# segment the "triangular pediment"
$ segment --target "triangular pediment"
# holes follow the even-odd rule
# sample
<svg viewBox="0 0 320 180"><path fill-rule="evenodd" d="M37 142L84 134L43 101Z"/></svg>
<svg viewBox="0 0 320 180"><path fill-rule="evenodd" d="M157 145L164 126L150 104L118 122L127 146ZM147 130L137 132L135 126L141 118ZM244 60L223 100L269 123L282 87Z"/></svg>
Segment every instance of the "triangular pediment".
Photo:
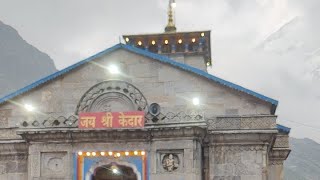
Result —
<svg viewBox="0 0 320 180"><path fill-rule="evenodd" d="M145 97L147 104L156 103L160 104L163 111L163 116L168 117L172 116L172 121L179 119L193 118L197 118L206 116L223 115L264 114L273 114L277 105L277 101L242 87L207 73L191 66L181 63L164 56L156 54L127 45L119 44L64 69L37 81L1 99L0 104L13 100L21 104L27 101L31 101L41 108L41 112L47 113L58 112L63 112L63 114L76 112L80 100L85 94L89 90L99 83L112 80L119 80L133 85ZM107 72L106 67L111 64L117 64L121 67L122 75L114 76ZM192 104L192 100L195 96L200 99L200 106L196 107ZM178 114L171 114L173 110L178 112Z"/></svg>

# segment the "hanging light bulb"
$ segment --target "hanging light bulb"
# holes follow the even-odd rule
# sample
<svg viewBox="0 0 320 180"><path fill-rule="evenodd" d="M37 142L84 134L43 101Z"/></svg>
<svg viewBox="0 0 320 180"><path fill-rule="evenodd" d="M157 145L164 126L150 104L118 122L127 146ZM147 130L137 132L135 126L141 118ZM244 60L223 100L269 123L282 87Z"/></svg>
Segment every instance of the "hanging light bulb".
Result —
<svg viewBox="0 0 320 180"><path fill-rule="evenodd" d="M175 0L172 0L171 5L172 8L176 8L176 4Z"/></svg>

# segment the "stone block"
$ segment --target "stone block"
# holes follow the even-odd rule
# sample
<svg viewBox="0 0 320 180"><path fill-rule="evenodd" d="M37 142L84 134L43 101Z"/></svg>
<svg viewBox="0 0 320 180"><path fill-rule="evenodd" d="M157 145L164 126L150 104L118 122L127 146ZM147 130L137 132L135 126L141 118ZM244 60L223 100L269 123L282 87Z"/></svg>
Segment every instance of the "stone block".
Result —
<svg viewBox="0 0 320 180"><path fill-rule="evenodd" d="M27 172L27 162L25 161L10 161L6 163L6 172L9 173L16 173Z"/></svg>
<svg viewBox="0 0 320 180"><path fill-rule="evenodd" d="M262 180L262 178L263 180L262 175L243 175L242 177L241 175L241 180Z"/></svg>
<svg viewBox="0 0 320 180"><path fill-rule="evenodd" d="M235 165L233 164L215 164L214 167L213 174L214 172L215 176L227 176L234 175L235 173Z"/></svg>
<svg viewBox="0 0 320 180"><path fill-rule="evenodd" d="M48 152L44 153L41 153L41 177L54 178L62 178L66 176L67 174L66 169L67 171L67 152Z"/></svg>
<svg viewBox="0 0 320 180"><path fill-rule="evenodd" d="M8 180L27 180L27 173L11 173L9 174L8 175ZM2 180L1 177L0 179Z"/></svg>
<svg viewBox="0 0 320 180"><path fill-rule="evenodd" d="M241 177L239 176L216 176L212 179L215 180L241 180Z"/></svg>
<svg viewBox="0 0 320 180"><path fill-rule="evenodd" d="M159 70L157 70L149 63L142 64L140 63L141 64L136 64L128 65L128 71L131 76L136 77L144 78L145 77L154 77L158 76L157 71Z"/></svg>
<svg viewBox="0 0 320 180"><path fill-rule="evenodd" d="M242 151L241 154L241 158L242 162L254 163L256 159L256 151Z"/></svg>
<svg viewBox="0 0 320 180"><path fill-rule="evenodd" d="M216 151L218 152L213 153L214 159L214 164L225 164L226 163L225 158L225 152L221 151Z"/></svg>
<svg viewBox="0 0 320 180"><path fill-rule="evenodd" d="M261 175L262 173L262 167L255 163L242 163L244 162L237 164L235 167L235 172L234 170L235 175L240 175L238 176L247 175Z"/></svg>
<svg viewBox="0 0 320 180"><path fill-rule="evenodd" d="M226 152L225 158L225 162L227 163L231 163L237 165L241 163L241 153L239 152Z"/></svg>
<svg viewBox="0 0 320 180"><path fill-rule="evenodd" d="M174 68L167 66L165 66L163 67L162 68L158 70L158 78L160 82L166 82L181 81L180 74L181 73Z"/></svg>

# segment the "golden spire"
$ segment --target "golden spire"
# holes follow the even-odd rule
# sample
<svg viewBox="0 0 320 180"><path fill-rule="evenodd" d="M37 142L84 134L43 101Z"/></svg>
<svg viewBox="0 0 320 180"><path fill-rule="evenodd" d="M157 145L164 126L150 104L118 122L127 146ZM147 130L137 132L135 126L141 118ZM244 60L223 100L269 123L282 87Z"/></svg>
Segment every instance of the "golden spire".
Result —
<svg viewBox="0 0 320 180"><path fill-rule="evenodd" d="M176 29L174 21L173 12L174 14L174 9L176 5L175 0L169 0L168 15L168 23L166 27L165 28L165 32L168 33L172 33L176 32Z"/></svg>

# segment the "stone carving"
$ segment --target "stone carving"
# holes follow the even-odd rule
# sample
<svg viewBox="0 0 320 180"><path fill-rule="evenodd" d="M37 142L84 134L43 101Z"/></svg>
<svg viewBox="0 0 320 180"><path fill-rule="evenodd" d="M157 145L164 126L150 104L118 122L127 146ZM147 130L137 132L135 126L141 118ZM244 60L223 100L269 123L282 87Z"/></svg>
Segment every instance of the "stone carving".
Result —
<svg viewBox="0 0 320 180"><path fill-rule="evenodd" d="M291 150L288 148L278 148L280 149L273 148L269 153L269 157L270 159L285 160L288 156Z"/></svg>
<svg viewBox="0 0 320 180"><path fill-rule="evenodd" d="M65 152L45 152L41 153L41 176L46 177L58 177L56 176L62 177L67 174L66 173L65 169L66 157L67 153Z"/></svg>
<svg viewBox="0 0 320 180"><path fill-rule="evenodd" d="M63 167L63 160L60 158L50 158L47 163L47 165L46 165L48 169L54 172L58 172L62 171Z"/></svg>
<svg viewBox="0 0 320 180"><path fill-rule="evenodd" d="M11 115L12 110L10 109L3 109L1 110L0 111L0 127L7 127L8 125L8 119Z"/></svg>
<svg viewBox="0 0 320 180"><path fill-rule="evenodd" d="M22 153L16 154L18 153L15 153L11 154L6 154L0 155L0 159L1 161L10 160L26 160L28 157L27 153Z"/></svg>
<svg viewBox="0 0 320 180"><path fill-rule="evenodd" d="M269 129L276 128L276 116L252 116L248 117L244 116L233 116L231 117L216 117L208 119L207 120L208 129L211 130L236 129Z"/></svg>
<svg viewBox="0 0 320 180"><path fill-rule="evenodd" d="M214 151L216 152L214 153L227 152L229 151L234 152L251 151L265 151L267 150L267 146L261 145L234 145L224 146L220 145L222 146L215 146Z"/></svg>
<svg viewBox="0 0 320 180"><path fill-rule="evenodd" d="M194 111L182 111L178 112L167 112L161 113L155 117L148 113L146 116L146 124L159 123L168 123L187 122L203 122L205 121L203 113ZM154 118L158 119L155 122Z"/></svg>
<svg viewBox="0 0 320 180"><path fill-rule="evenodd" d="M31 159L30 163L31 161L30 166L31 166L30 169L31 169L30 171L30 175L33 177L39 177L40 175L40 155L39 153L35 153L31 155L29 155L30 160Z"/></svg>
<svg viewBox="0 0 320 180"><path fill-rule="evenodd" d="M279 134L276 138L275 143L273 147L276 148L274 147L280 148L280 147L284 148L288 148L289 146L289 140L287 135L285 136L279 136Z"/></svg>
<svg viewBox="0 0 320 180"><path fill-rule="evenodd" d="M78 125L78 117L74 115L72 115L68 117L61 116L57 117L48 116L45 120L35 120L31 122L23 121L20 125L21 128L37 128L58 127L77 127Z"/></svg>
<svg viewBox="0 0 320 180"><path fill-rule="evenodd" d="M134 104L129 98L125 96L120 93L116 93L112 92L113 93L107 93L100 96L95 99L90 106L89 105L88 111L97 112L112 112L116 111L117 112L122 111L126 111L135 110L135 108Z"/></svg>
<svg viewBox="0 0 320 180"><path fill-rule="evenodd" d="M163 168L169 172L171 172L175 170L179 167L179 160L177 156L172 154L168 154L164 156L162 162Z"/></svg>
<svg viewBox="0 0 320 180"><path fill-rule="evenodd" d="M80 112L101 111L119 111L119 109L123 110L135 110L148 112L148 106L146 98L143 95L135 86L126 82L117 80L108 81L102 82L96 85L91 88L84 94L79 103L76 110L76 115Z"/></svg>
<svg viewBox="0 0 320 180"><path fill-rule="evenodd" d="M285 160L270 160L269 163L269 165L283 165L284 161Z"/></svg>

